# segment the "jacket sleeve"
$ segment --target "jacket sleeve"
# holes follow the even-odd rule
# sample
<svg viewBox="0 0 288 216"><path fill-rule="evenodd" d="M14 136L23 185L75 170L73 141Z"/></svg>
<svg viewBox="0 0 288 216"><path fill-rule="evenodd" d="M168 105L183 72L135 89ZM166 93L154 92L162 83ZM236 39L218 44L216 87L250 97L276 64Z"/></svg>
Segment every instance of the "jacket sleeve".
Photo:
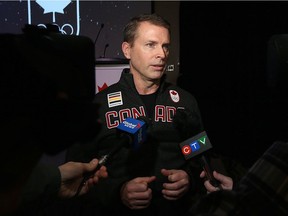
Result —
<svg viewBox="0 0 288 216"><path fill-rule="evenodd" d="M59 170L57 166L42 165L40 164L35 167L26 184L23 190L21 207L26 211L30 211L34 212L39 211L43 208L47 206L57 198L58 192L60 188L61 180L61 175Z"/></svg>

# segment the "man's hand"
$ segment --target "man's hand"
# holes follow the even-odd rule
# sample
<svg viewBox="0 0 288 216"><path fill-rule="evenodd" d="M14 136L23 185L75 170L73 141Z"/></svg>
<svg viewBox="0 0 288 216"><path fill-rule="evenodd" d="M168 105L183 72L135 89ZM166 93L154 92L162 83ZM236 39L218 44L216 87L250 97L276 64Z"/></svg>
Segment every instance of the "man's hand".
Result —
<svg viewBox="0 0 288 216"><path fill-rule="evenodd" d="M157 177L154 176L150 177L141 177L135 178L129 181L122 186L120 194L121 195L121 199L124 205L131 209L143 209L149 206L152 198L152 191L149 187L149 183L150 183L156 179L156 178Z"/></svg>
<svg viewBox="0 0 288 216"><path fill-rule="evenodd" d="M89 162L91 163L72 162L68 162L58 167L60 171L61 175L61 184L60 189L58 193L59 197L65 198L69 198L75 195L80 183L83 179L83 175L87 172L93 171L97 166L98 164L98 159L94 159ZM99 178L104 178L108 177L108 175L107 170L105 166L102 166L95 174L94 176L91 176L82 188L79 194L80 195L87 193L92 186L97 183L101 179Z"/></svg>
<svg viewBox="0 0 288 216"><path fill-rule="evenodd" d="M171 183L164 183L162 193L165 199L170 200L176 200L180 198L189 190L190 186L189 181L189 177L187 173L183 170L170 170L162 169L161 172L164 176L167 176L168 180Z"/></svg>

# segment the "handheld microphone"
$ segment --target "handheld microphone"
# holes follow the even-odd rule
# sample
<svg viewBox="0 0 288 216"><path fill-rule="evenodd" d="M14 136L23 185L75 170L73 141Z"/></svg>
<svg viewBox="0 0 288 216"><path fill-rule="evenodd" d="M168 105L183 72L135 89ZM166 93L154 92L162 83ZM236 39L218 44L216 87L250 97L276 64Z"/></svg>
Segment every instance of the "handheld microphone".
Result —
<svg viewBox="0 0 288 216"><path fill-rule="evenodd" d="M195 112L189 111L191 110L178 109L175 114L173 118L173 123L175 128L179 131L181 139L186 139L180 143L179 146L183 155L186 160L196 157L200 157L199 160L202 167L206 174L207 178L213 186L222 189L219 183L214 177L211 168L204 153L205 152L212 148L211 143L207 135L206 131L203 131L200 120L200 116ZM187 137L192 135L192 137L188 138Z"/></svg>
<svg viewBox="0 0 288 216"><path fill-rule="evenodd" d="M127 118L122 122L120 123L116 129L116 137L118 138L118 142L116 146L107 154L100 157L99 162L97 166L93 171L85 173L81 182L76 192L75 197L78 196L82 188L86 183L86 182L89 178L93 177L95 173L99 170L101 166L105 165L115 154L117 152L124 146L131 145L134 150L136 150L140 147L142 143L146 141L146 133L147 123L142 120L143 121L136 119L131 118Z"/></svg>
<svg viewBox="0 0 288 216"><path fill-rule="evenodd" d="M187 160L201 154L200 161L202 167L206 174L207 178L214 187L220 187L220 185L213 175L212 170L207 160L206 156L202 153L212 148L211 142L210 141L207 135L206 131L204 131L184 141L179 144L181 151L185 158Z"/></svg>
<svg viewBox="0 0 288 216"><path fill-rule="evenodd" d="M95 46L96 44L96 43L101 32L104 27L104 24L102 23L100 28L95 39L94 44Z"/></svg>
<svg viewBox="0 0 288 216"><path fill-rule="evenodd" d="M130 118L128 117L122 122L121 122L117 128L118 133L122 134L127 135L129 136L131 141L132 147L135 150L139 149L142 143L146 141L147 137L147 122L142 118L141 120L137 119Z"/></svg>

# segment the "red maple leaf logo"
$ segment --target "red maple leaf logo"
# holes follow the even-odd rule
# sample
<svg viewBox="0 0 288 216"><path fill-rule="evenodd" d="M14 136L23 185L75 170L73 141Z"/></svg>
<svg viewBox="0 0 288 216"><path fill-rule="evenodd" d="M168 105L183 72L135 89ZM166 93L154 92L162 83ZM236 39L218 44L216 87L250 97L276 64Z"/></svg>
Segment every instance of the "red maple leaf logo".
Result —
<svg viewBox="0 0 288 216"><path fill-rule="evenodd" d="M177 92L175 91L171 91L171 94L176 95L177 95Z"/></svg>
<svg viewBox="0 0 288 216"><path fill-rule="evenodd" d="M98 89L98 93L99 92L107 88L108 86L105 82L102 87L98 86L97 85Z"/></svg>

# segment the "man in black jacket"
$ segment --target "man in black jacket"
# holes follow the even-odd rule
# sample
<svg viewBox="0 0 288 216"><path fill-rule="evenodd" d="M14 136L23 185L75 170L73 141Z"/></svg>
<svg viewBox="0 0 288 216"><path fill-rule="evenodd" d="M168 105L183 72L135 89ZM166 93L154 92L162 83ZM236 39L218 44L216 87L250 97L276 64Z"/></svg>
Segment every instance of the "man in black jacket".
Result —
<svg viewBox="0 0 288 216"><path fill-rule="evenodd" d="M98 191L105 213L110 212L120 215L180 215L186 211L191 204L192 198L197 196L200 180L200 168L193 161L187 162L181 153L179 146L179 133L173 125L173 117L178 109L190 109L201 119L196 100L191 94L175 85L165 82L164 74L169 53L170 39L170 24L156 14L142 15L131 19L124 29L124 41L121 46L125 57L129 60L130 70L125 68L118 83L112 85L96 94L95 102L100 105L99 114L102 124L102 129L96 142L95 151L100 155L107 154L115 146L120 144L115 135L117 126L128 117L137 118L144 115L148 120L148 139L138 151L125 147L121 148L107 166L109 178L99 183ZM96 154L92 150L83 155L87 161ZM202 127L201 120L198 125Z"/></svg>

